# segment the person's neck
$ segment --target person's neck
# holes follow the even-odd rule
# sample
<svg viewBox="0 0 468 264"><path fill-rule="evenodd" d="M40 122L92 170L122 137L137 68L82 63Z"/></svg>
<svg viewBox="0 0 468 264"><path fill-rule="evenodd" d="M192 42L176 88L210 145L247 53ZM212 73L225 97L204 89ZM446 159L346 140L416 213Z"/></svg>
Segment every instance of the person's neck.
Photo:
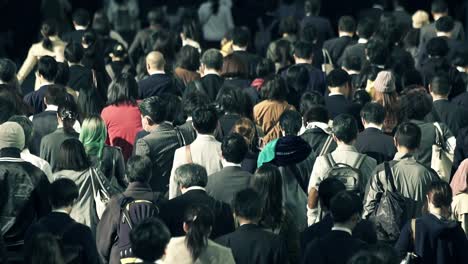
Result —
<svg viewBox="0 0 468 264"><path fill-rule="evenodd" d="M51 85L55 83L52 81L53 82L43 79L39 81L39 86L41 87L47 85Z"/></svg>
<svg viewBox="0 0 468 264"><path fill-rule="evenodd" d="M439 37L445 37L450 39L451 37L452 39L452 35L451 32L436 32L436 36Z"/></svg>
<svg viewBox="0 0 468 264"><path fill-rule="evenodd" d="M367 129L368 128L375 128L381 130L383 126L381 123L381 125L373 123L366 123L365 125L364 123L364 127Z"/></svg>
<svg viewBox="0 0 468 264"><path fill-rule="evenodd" d="M213 69L205 69L203 72L202 76L200 77L203 77L207 75L212 74L219 76L220 76L220 74L217 70Z"/></svg>
<svg viewBox="0 0 468 264"><path fill-rule="evenodd" d="M433 101L442 100L448 100L448 96L438 95L431 93L433 100Z"/></svg>
<svg viewBox="0 0 468 264"><path fill-rule="evenodd" d="M353 147L355 142L355 139L351 142L349 144L337 139L336 141L337 145L337 147Z"/></svg>
<svg viewBox="0 0 468 264"><path fill-rule="evenodd" d="M165 73L164 69L149 69L148 72L149 75L158 74L165 74Z"/></svg>
<svg viewBox="0 0 468 264"><path fill-rule="evenodd" d="M434 21L436 21L442 17L447 16L447 14L443 13L433 13L432 16L433 14Z"/></svg>
<svg viewBox="0 0 468 264"><path fill-rule="evenodd" d="M414 150L411 150L405 147L402 146L398 146L397 144L397 151L400 156L404 156L408 154L410 154L414 152Z"/></svg>
<svg viewBox="0 0 468 264"><path fill-rule="evenodd" d="M344 92L342 88L339 88L335 87L333 88L329 88L330 93L328 94L330 95L337 94L344 95Z"/></svg>
<svg viewBox="0 0 468 264"><path fill-rule="evenodd" d="M72 207L63 207L61 208L54 208L53 207L52 212L56 212L61 213L70 214L72 209Z"/></svg>
<svg viewBox="0 0 468 264"><path fill-rule="evenodd" d="M354 35L354 33L350 32L339 31L339 37L346 37L344 36L353 37Z"/></svg>
<svg viewBox="0 0 468 264"><path fill-rule="evenodd" d="M250 220L240 217L236 217L239 224L239 226L245 225L248 224L255 224L255 225L259 223L256 221Z"/></svg>
<svg viewBox="0 0 468 264"><path fill-rule="evenodd" d="M428 209L430 213L439 217L439 218L448 219L450 218L450 210L448 209L441 208L437 208L431 205L429 205L429 209Z"/></svg>
<svg viewBox="0 0 468 264"><path fill-rule="evenodd" d="M242 47L235 45L232 46L233 51L246 51L247 49L247 47Z"/></svg>
<svg viewBox="0 0 468 264"><path fill-rule="evenodd" d="M116 62L123 61L123 59L122 58L114 57L110 60L112 60L112 62Z"/></svg>
<svg viewBox="0 0 468 264"><path fill-rule="evenodd" d="M312 64L312 60L311 59L295 58L295 64Z"/></svg>
<svg viewBox="0 0 468 264"><path fill-rule="evenodd" d="M352 75L356 74L356 75L360 74L360 71L352 70L344 68L342 69L344 70L349 74L347 75Z"/></svg>
<svg viewBox="0 0 468 264"><path fill-rule="evenodd" d="M148 125L146 129L145 130L150 133L157 129L159 126L159 124L156 124L152 125Z"/></svg>
<svg viewBox="0 0 468 264"><path fill-rule="evenodd" d="M358 39L358 43L363 44L364 44L368 43L368 39L366 38L362 38L362 37Z"/></svg>
<svg viewBox="0 0 468 264"><path fill-rule="evenodd" d="M349 221L345 223L339 223L335 222L333 226L333 228L347 229L348 230L352 232L353 228L354 228L355 224L351 223L351 221Z"/></svg>
<svg viewBox="0 0 468 264"><path fill-rule="evenodd" d="M76 31L81 30L86 30L87 28L87 26L74 25L74 27Z"/></svg>

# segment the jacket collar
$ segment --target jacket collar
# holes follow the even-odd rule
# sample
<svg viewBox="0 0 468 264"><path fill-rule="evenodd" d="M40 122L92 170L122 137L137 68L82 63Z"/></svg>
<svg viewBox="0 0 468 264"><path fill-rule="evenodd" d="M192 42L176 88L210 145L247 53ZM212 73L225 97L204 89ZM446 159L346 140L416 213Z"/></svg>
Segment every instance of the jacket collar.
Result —
<svg viewBox="0 0 468 264"><path fill-rule="evenodd" d="M15 158L20 159L21 150L20 150L16 148L3 148L1 149L0 150L0 157L3 158Z"/></svg>
<svg viewBox="0 0 468 264"><path fill-rule="evenodd" d="M163 122L158 125L157 126L152 132L151 130L151 133L155 133L167 131L171 131L174 130L174 126L171 124L167 122Z"/></svg>
<svg viewBox="0 0 468 264"><path fill-rule="evenodd" d="M197 139L196 137L195 141L217 141L216 139L213 135L197 134Z"/></svg>
<svg viewBox="0 0 468 264"><path fill-rule="evenodd" d="M415 160L413 155L412 153L408 153L404 154L397 152L394 157L394 160Z"/></svg>
<svg viewBox="0 0 468 264"><path fill-rule="evenodd" d="M127 187L125 192L132 191L145 191L152 192L152 190L149 184L147 183L135 182L131 182Z"/></svg>
<svg viewBox="0 0 468 264"><path fill-rule="evenodd" d="M238 227L237 229L240 230L245 230L260 229L260 227L256 224L252 223L248 223L250 224L244 224Z"/></svg>
<svg viewBox="0 0 468 264"><path fill-rule="evenodd" d="M338 145L335 151L345 151L354 152L358 152L356 148L354 146L350 145L340 144L342 145Z"/></svg>

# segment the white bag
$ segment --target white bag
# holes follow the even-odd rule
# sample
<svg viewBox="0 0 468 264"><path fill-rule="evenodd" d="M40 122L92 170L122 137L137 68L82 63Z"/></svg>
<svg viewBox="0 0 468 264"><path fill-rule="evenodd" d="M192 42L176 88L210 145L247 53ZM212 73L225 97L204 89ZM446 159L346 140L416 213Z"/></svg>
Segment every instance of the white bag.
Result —
<svg viewBox="0 0 468 264"><path fill-rule="evenodd" d="M323 61L322 67L322 71L327 75L334 69L333 63L331 57L329 53L326 49L322 49Z"/></svg>
<svg viewBox="0 0 468 264"><path fill-rule="evenodd" d="M90 168L91 180L92 187L93 191L93 196L95 203L95 207L98 218L99 219L101 219L103 213L106 208L111 196L109 192L110 186L110 185L106 179L94 168Z"/></svg>
<svg viewBox="0 0 468 264"><path fill-rule="evenodd" d="M454 158L454 154L448 151L446 139L445 141L442 130L439 123L434 123L436 136L435 144L432 145L432 151L431 168L435 170L441 179L447 182L451 181L450 180L451 172Z"/></svg>

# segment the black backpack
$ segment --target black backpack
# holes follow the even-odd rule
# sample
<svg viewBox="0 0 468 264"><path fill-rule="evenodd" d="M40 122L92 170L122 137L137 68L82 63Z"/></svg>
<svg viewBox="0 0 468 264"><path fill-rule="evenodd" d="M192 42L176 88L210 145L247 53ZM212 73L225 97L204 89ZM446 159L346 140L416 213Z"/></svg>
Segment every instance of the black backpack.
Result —
<svg viewBox="0 0 468 264"><path fill-rule="evenodd" d="M131 248L130 235L131 230L138 224L144 220L144 219L153 217L159 215L159 209L153 202L146 200L136 200L130 197L124 197L121 202L121 207L120 222L118 230L118 247L121 261L125 259L134 258L134 256Z"/></svg>

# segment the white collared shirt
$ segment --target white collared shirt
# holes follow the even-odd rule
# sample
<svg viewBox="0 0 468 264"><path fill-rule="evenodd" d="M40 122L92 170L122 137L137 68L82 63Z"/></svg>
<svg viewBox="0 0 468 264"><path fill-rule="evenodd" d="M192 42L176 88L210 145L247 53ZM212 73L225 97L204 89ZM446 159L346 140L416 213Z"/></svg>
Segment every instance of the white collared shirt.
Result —
<svg viewBox="0 0 468 264"><path fill-rule="evenodd" d="M241 164L232 163L227 161L224 158L222 161L223 168L226 167L241 167Z"/></svg>
<svg viewBox="0 0 468 264"><path fill-rule="evenodd" d="M333 228L332 226L332 231L341 231L346 232L350 234L352 237L352 230L348 228L343 227L339 227L335 226Z"/></svg>
<svg viewBox="0 0 468 264"><path fill-rule="evenodd" d="M367 123L365 127L366 129L369 128L373 128L377 129L382 130L382 125L378 125L373 123L368 123L368 125Z"/></svg>
<svg viewBox="0 0 468 264"><path fill-rule="evenodd" d="M185 192L187 192L193 190L201 190L206 191L204 187L198 186L191 186L193 187L186 188Z"/></svg>
<svg viewBox="0 0 468 264"><path fill-rule="evenodd" d="M358 41L359 44L364 44L368 43L368 40L363 38L359 38Z"/></svg>
<svg viewBox="0 0 468 264"><path fill-rule="evenodd" d="M21 159L30 163L36 167L42 170L49 180L51 183L53 180L51 167L49 163L43 159L30 153L29 149L24 149L21 153L20 155Z"/></svg>
<svg viewBox="0 0 468 264"><path fill-rule="evenodd" d="M335 92L331 92L331 94L330 92L328 96L343 95L344 97L344 94L343 93Z"/></svg>

